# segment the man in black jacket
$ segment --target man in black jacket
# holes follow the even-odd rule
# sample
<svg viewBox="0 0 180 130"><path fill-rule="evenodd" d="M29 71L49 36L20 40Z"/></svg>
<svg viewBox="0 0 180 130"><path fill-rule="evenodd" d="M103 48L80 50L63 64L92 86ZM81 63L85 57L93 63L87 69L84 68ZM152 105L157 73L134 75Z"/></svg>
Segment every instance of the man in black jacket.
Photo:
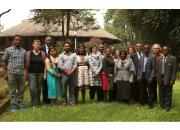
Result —
<svg viewBox="0 0 180 130"><path fill-rule="evenodd" d="M131 56L132 59L135 67L136 73L134 80L135 80L135 81L132 92L132 96L135 102L139 102L139 94L140 82L138 81L137 80L138 69L139 63L141 56L143 56L142 48L142 44L138 43L136 45L136 53L132 55Z"/></svg>
<svg viewBox="0 0 180 130"><path fill-rule="evenodd" d="M50 36L46 36L45 39L45 43L41 48L41 50L45 52L45 53L47 57L48 52L50 47L52 47L52 37ZM50 99L48 99L48 95L47 80L45 79L44 78L42 90L43 96L43 102L47 104L50 103Z"/></svg>
<svg viewBox="0 0 180 130"><path fill-rule="evenodd" d="M173 56L169 54L169 48L166 46L164 46L162 50L163 54L163 58L160 59L158 63L157 78L157 79L159 86L160 103L160 106L163 110L165 107L166 111L170 111L172 99L172 88L175 82L177 69L176 57Z"/></svg>

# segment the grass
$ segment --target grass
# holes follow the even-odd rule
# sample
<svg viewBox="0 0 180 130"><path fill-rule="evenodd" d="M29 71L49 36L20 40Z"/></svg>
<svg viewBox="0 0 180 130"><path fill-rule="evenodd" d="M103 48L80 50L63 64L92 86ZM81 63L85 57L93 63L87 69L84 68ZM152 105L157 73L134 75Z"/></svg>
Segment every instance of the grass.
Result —
<svg viewBox="0 0 180 130"><path fill-rule="evenodd" d="M0 77L3 77L4 75L4 70L0 68Z"/></svg>
<svg viewBox="0 0 180 130"><path fill-rule="evenodd" d="M147 109L147 106L140 106L139 104L135 104L131 107L130 108L127 104L111 103L97 103L94 105L91 104L88 98L89 94L87 94L87 100L85 104L79 104L79 106L75 107L76 108L69 106L66 108L64 108L59 105L55 106L47 105L43 105L39 108L33 109L30 106L29 92L27 90L25 93L25 102L27 106L27 108L25 112L19 111L15 113L12 113L9 108L5 113L3 113L0 117L0 122L3 121L62 121L60 122L69 121L84 121L82 122L91 121L124 121L146 121L150 122L155 121L180 121L180 95L179 97L180 89L180 81L177 81L174 87L173 96L173 109L169 112L165 112L167 111L159 109L159 104L156 104L154 109L151 110Z"/></svg>

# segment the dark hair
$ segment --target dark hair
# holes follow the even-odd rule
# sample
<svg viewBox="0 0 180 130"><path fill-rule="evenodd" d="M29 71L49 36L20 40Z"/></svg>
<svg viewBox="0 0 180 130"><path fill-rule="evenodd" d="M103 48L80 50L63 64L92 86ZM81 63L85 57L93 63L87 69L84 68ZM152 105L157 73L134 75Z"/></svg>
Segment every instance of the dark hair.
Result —
<svg viewBox="0 0 180 130"><path fill-rule="evenodd" d="M126 58L127 56L127 52L125 50L121 50L123 51L120 51L120 55L123 53L125 53Z"/></svg>
<svg viewBox="0 0 180 130"><path fill-rule="evenodd" d="M69 44L69 46L71 46L71 42L69 41L65 41L63 44L63 48L65 44Z"/></svg>
<svg viewBox="0 0 180 130"><path fill-rule="evenodd" d="M18 37L22 39L22 36L20 35L15 35L12 37L13 41L16 37Z"/></svg>
<svg viewBox="0 0 180 130"><path fill-rule="evenodd" d="M86 50L84 44L79 44L76 52L77 55L80 55L80 48L83 47L84 49L84 51L82 55L86 55Z"/></svg>
<svg viewBox="0 0 180 130"><path fill-rule="evenodd" d="M56 52L56 48L54 47L50 47L48 51L47 57L50 61L51 64L50 53L50 52L53 48Z"/></svg>
<svg viewBox="0 0 180 130"><path fill-rule="evenodd" d="M92 52L92 50L95 46L97 48L94 44L90 49L91 54Z"/></svg>

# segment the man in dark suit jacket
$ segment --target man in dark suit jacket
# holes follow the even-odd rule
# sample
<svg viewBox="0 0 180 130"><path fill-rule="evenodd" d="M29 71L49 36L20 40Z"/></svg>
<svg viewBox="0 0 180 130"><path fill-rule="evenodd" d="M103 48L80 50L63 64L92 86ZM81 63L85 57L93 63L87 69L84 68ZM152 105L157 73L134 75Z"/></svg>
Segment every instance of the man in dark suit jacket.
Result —
<svg viewBox="0 0 180 130"><path fill-rule="evenodd" d="M132 55L131 56L131 60L132 58L135 67L136 73L134 81L135 81L134 84L132 92L132 98L133 98L135 102L139 102L139 87L140 83L141 82L137 81L137 77L139 62L140 58L143 54L142 49L142 45L139 43L137 43L136 46L136 53Z"/></svg>
<svg viewBox="0 0 180 130"><path fill-rule="evenodd" d="M177 65L176 61L176 57L173 56L169 54L169 48L166 46L164 46L162 50L163 54L163 58L160 59L158 63L157 78L157 79L159 86L160 103L160 106L163 110L165 107L166 111L170 111L172 99L172 88L174 84L176 79Z"/></svg>
<svg viewBox="0 0 180 130"><path fill-rule="evenodd" d="M153 108L153 96L152 81L153 77L154 79L155 67L155 57L151 54L150 53L150 49L149 45L144 45L144 54L145 55L141 56L139 63L138 70L137 78L139 82L140 80L140 87L139 100L140 100L139 102L143 105L147 103L148 101L149 107L149 108ZM148 92L147 90L148 88Z"/></svg>
<svg viewBox="0 0 180 130"><path fill-rule="evenodd" d="M52 37L50 36L46 36L45 39L45 43L41 48L41 50L45 52L45 53L47 57L48 52L50 47L52 47ZM47 80L45 79L44 78L42 91L43 95L43 102L47 104L50 103L50 99L48 99L48 95Z"/></svg>

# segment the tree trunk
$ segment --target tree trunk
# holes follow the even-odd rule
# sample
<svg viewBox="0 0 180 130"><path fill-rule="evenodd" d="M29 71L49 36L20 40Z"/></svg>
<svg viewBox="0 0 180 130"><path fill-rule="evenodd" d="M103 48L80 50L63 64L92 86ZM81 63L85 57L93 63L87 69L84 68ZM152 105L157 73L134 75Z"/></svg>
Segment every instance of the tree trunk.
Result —
<svg viewBox="0 0 180 130"><path fill-rule="evenodd" d="M71 10L68 9L67 12L67 22L66 35L66 39L70 38L69 37L69 33L70 25L70 18Z"/></svg>
<svg viewBox="0 0 180 130"><path fill-rule="evenodd" d="M11 9L8 9L8 10L1 13L0 14L0 19L2 16L3 15L11 11Z"/></svg>
<svg viewBox="0 0 180 130"><path fill-rule="evenodd" d="M62 12L62 41L65 41L64 28L64 9Z"/></svg>

